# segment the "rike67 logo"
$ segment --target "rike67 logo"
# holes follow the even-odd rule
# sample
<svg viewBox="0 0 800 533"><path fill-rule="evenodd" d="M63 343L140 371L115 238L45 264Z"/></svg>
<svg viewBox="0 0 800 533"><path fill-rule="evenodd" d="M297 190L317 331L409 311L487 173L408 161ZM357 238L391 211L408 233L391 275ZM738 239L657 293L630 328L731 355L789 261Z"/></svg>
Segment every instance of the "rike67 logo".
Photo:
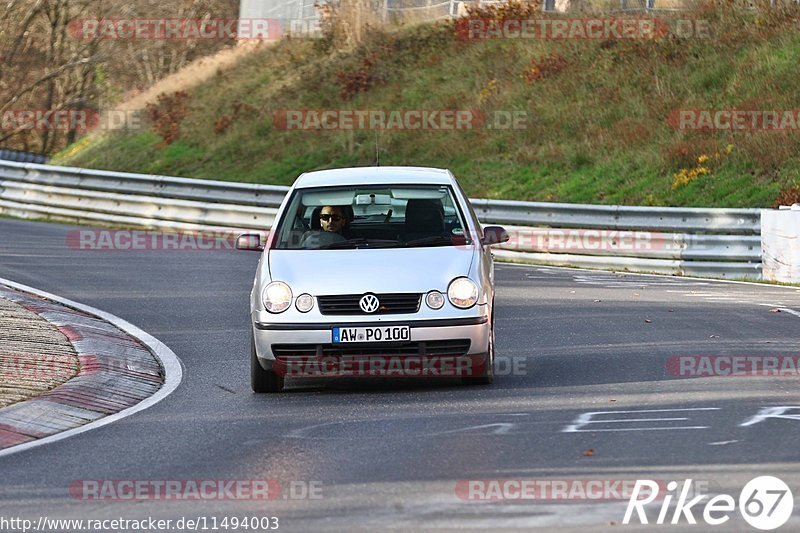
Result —
<svg viewBox="0 0 800 533"><path fill-rule="evenodd" d="M650 480L637 480L630 498L622 523L628 525L635 514L640 524L648 524L648 517L645 511L646 506L658 499L661 505L655 524L660 525L667 523L675 525L685 520L688 524L697 525L696 513L701 514L706 525L717 526L727 523L737 508L737 503L733 496L726 494L713 495L700 494L693 497L692 480L687 478L680 487L677 481L670 481L666 487L666 495L660 494L658 482ZM738 497L738 511L749 525L760 530L774 530L785 524L792 514L794 505L792 491L781 479L771 476L760 476L749 481L744 487ZM674 508L669 509L674 499Z"/></svg>

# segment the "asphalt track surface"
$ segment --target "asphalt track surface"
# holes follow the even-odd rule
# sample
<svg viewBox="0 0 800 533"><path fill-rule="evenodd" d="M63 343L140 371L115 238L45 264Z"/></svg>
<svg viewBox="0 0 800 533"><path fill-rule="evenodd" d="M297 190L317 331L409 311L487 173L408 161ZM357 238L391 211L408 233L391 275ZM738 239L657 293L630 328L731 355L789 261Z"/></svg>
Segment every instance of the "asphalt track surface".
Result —
<svg viewBox="0 0 800 533"><path fill-rule="evenodd" d="M172 395L148 410L75 437L0 458L0 517L89 519L278 516L281 531L470 529L640 529L620 525L627 501L572 499L552 501L471 501L458 496L459 480L515 479L540 480L692 479L710 492L738 495L745 483L756 476L775 475L786 481L800 499L800 380L796 377L674 377L675 355L800 356L800 289L554 268L497 265L496 324L498 358L513 371L497 377L493 386L474 387L444 380L293 380L283 395L254 395L249 388L248 296L259 254L229 251L79 251L67 246L68 226L0 218L0 276L116 314L166 343L185 365L183 382ZM276 479L285 491L273 501L88 501L70 494L69 486L78 480L247 480ZM736 512L722 530L752 530ZM768 408L786 407L781 418L753 418ZM797 512L781 530L800 530ZM322 498L303 499L303 488L310 485ZM680 521L686 529L701 531L709 528ZM299 499L284 497L293 482ZM651 522L657 518L658 506L647 509Z"/></svg>

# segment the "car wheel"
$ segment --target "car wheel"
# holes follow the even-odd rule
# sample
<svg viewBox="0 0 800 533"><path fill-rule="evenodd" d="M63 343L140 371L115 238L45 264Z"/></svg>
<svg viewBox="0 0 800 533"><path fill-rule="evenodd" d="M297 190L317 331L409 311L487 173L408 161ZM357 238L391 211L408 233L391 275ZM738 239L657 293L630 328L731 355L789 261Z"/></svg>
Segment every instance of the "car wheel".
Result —
<svg viewBox="0 0 800 533"><path fill-rule="evenodd" d="M494 379L493 371L495 350L494 327L494 321L492 320L491 328L489 338L488 352L483 367L478 375L461 379L464 383L476 385L483 385L492 384Z"/></svg>
<svg viewBox="0 0 800 533"><path fill-rule="evenodd" d="M259 393L280 392L284 385L284 377L277 374L273 371L269 370L265 370L261 367L256 354L255 342L251 332L251 385L254 392Z"/></svg>

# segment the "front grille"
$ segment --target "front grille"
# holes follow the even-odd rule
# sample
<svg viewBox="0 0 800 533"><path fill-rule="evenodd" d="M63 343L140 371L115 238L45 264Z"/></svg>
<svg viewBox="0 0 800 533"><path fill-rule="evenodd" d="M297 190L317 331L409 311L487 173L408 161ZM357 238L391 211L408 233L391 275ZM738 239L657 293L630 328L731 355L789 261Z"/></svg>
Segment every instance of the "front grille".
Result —
<svg viewBox="0 0 800 533"><path fill-rule="evenodd" d="M384 344L384 343L365 343L349 345L331 344L278 344L272 345L272 350L276 358L281 359L294 357L329 356L337 357L348 356L418 355L425 356L461 356L468 353L471 343L470 339L455 339L451 340L441 340Z"/></svg>
<svg viewBox="0 0 800 533"><path fill-rule="evenodd" d="M380 303L379 309L373 313L366 313L358 306L363 294L351 295L340 295L318 296L317 298L321 314L326 315L364 315L409 314L416 313L419 309L422 295L418 293L391 293L387 294L375 294Z"/></svg>

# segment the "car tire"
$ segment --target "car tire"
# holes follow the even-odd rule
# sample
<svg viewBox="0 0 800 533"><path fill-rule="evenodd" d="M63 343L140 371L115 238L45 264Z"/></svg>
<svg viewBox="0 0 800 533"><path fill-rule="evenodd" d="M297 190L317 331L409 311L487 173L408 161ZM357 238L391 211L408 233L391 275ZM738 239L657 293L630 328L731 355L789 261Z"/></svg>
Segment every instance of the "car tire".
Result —
<svg viewBox="0 0 800 533"><path fill-rule="evenodd" d="M495 344L494 333L494 322L492 319L487 356L479 375L462 378L462 381L467 384L474 385L485 385L492 384L494 380L493 368L494 366Z"/></svg>
<svg viewBox="0 0 800 533"><path fill-rule="evenodd" d="M254 338L251 333L251 384L252 390L256 393L270 393L279 392L283 389L284 383L284 377L277 374L273 371L263 369L260 364L257 357Z"/></svg>

